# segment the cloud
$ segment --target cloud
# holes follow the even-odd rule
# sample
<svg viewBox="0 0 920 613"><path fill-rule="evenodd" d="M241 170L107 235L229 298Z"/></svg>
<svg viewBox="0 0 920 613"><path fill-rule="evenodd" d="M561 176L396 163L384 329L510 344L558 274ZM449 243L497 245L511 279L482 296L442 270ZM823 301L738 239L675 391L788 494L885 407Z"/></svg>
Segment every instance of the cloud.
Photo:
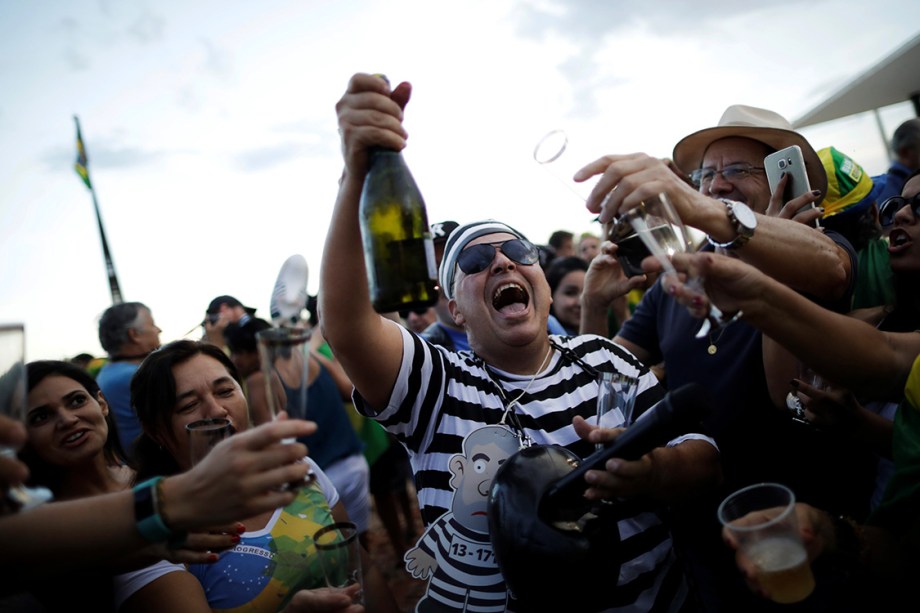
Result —
<svg viewBox="0 0 920 613"><path fill-rule="evenodd" d="M250 148L237 153L233 157L235 165L243 171L252 172L263 170L295 161L316 157L323 158L329 155L331 144L338 142L338 135L334 128L330 126L329 122L316 120L301 120L276 124L268 128L269 133L279 136L279 142L258 148Z"/></svg>
<svg viewBox="0 0 920 613"><path fill-rule="evenodd" d="M142 13L135 18L133 22L129 24L126 30L129 36L138 42L144 44L149 44L161 41L164 37L166 21L161 17L145 9Z"/></svg>
<svg viewBox="0 0 920 613"><path fill-rule="evenodd" d="M230 54L222 49L213 44L210 40L204 39L200 41L204 49L203 71L211 75L225 80L232 76L233 72L233 63Z"/></svg>
<svg viewBox="0 0 920 613"><path fill-rule="evenodd" d="M82 49L78 41L81 36L80 22L70 16L61 18L57 23L57 28L61 33L61 37L65 42L62 52L63 58L68 67L74 71L83 72L88 71L91 67L91 63L88 56Z"/></svg>
<svg viewBox="0 0 920 613"><path fill-rule="evenodd" d="M249 172L260 171L279 166L292 161L302 161L308 157L327 153L328 149L319 143L311 143L288 141L274 145L258 148L251 148L236 154L234 160L237 167L241 170Z"/></svg>
<svg viewBox="0 0 920 613"><path fill-rule="evenodd" d="M710 4L680 0L661 0L654 2L643 0L619 0L615 2L597 2L593 0L532 0L522 3L512 15L518 23L518 31L522 36L541 39L551 33L586 47L590 47L619 31L630 30L639 25L647 26L659 35L678 34L685 35L690 27L700 31L713 22L722 22L726 19L765 10L755 3L714 3ZM794 4L797 0L775 0L770 3L771 12L781 6Z"/></svg>
<svg viewBox="0 0 920 613"><path fill-rule="evenodd" d="M718 29L718 35L724 43L727 20L765 10L756 4L739 3L711 5L674 0L651 2L644 0L620 0L616 2L597 2L593 0L529 0L520 4L511 15L517 32L523 37L546 43L551 42L562 43L557 69L569 85L572 95L572 105L568 112L569 117L585 120L596 118L601 109L597 93L631 81L621 75L628 72L629 65L647 58L632 58L621 53L613 57L604 51L616 43L638 37L647 32L650 38L680 37L685 40L715 38L714 29ZM796 0L778 0L770 5L774 11L778 5L791 4ZM738 30L737 35L741 39L747 32Z"/></svg>
<svg viewBox="0 0 920 613"><path fill-rule="evenodd" d="M101 1L98 5L98 16L90 13L81 14L79 19L68 15L58 20L56 29L60 30L63 45L62 54L67 65L73 70L83 72L90 70L93 66L92 58L101 46L106 54L126 39L142 45L153 45L165 40L166 20L145 7L134 13L130 4ZM118 14L126 8L130 15Z"/></svg>
<svg viewBox="0 0 920 613"><path fill-rule="evenodd" d="M95 169L103 168L108 169L121 169L143 167L148 166L161 159L177 152L146 150L136 147L113 146L104 142L93 144L92 149L88 151L91 176ZM58 171L63 168L72 168L76 157L76 145L71 149L57 147L41 155L42 162L49 170Z"/></svg>

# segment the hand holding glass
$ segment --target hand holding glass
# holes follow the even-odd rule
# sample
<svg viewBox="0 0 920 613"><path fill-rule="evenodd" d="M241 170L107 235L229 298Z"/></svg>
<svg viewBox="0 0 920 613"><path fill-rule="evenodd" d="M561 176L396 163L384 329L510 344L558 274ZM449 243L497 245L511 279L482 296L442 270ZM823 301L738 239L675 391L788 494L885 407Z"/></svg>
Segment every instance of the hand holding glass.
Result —
<svg viewBox="0 0 920 613"><path fill-rule="evenodd" d="M358 537L358 530L356 525L350 522L339 522L324 527L317 531L314 537L315 546L322 565L327 585L334 588L346 588L357 583L361 587L353 599L353 603L364 604L363 587L363 578L361 560L361 546Z"/></svg>
<svg viewBox="0 0 920 613"><path fill-rule="evenodd" d="M815 586L814 579L806 551L800 537L795 510L795 497L792 491L783 485L772 483L761 483L744 488L732 494L721 503L718 510L719 519L735 538L739 549L756 568L758 582L770 599L778 603L792 603L801 601L811 594Z"/></svg>
<svg viewBox="0 0 920 613"><path fill-rule="evenodd" d="M655 257L662 269L663 274L679 276L669 258L679 252L689 253L695 250L688 230L675 211L666 193L662 192L623 213L609 228L608 239L617 244L620 263L627 275L641 273L641 261L650 255ZM709 314L695 337L703 338L714 328L721 328L737 320L741 316L739 311L727 320L720 309L710 301ZM694 277L684 281L684 286L693 293L706 296L702 278Z"/></svg>
<svg viewBox="0 0 920 613"><path fill-rule="evenodd" d="M23 323L0 325L0 412L14 420L24 424L27 411L27 372L25 364L25 336ZM10 488L5 492L0 492L4 498L0 505L0 509L6 508L14 511L31 509L52 499L51 491L43 487L27 487L19 485ZM15 458L17 449L0 445L0 454Z"/></svg>

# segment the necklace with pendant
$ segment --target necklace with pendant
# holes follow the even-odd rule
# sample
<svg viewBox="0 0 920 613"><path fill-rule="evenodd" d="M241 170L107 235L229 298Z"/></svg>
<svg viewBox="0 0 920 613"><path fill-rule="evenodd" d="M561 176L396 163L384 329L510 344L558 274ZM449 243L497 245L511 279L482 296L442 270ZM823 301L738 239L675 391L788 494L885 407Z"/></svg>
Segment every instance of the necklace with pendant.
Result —
<svg viewBox="0 0 920 613"><path fill-rule="evenodd" d="M709 344L707 348L707 353L712 356L716 354L718 350L717 344L720 340L724 334L726 328L723 327L717 337L713 340L712 333L711 329L708 336L709 338Z"/></svg>
<svg viewBox="0 0 920 613"><path fill-rule="evenodd" d="M485 362L481 360L486 374L493 383L505 407L498 425L503 425L511 428L517 435L522 448L528 447L532 445L532 440L525 432L518 417L514 411L515 405L520 406L520 401L529 390L537 377L546 365L553 351L554 346L551 342L548 350L541 364L531 377L522 391L514 398L509 402L507 397L503 388L494 378Z"/></svg>

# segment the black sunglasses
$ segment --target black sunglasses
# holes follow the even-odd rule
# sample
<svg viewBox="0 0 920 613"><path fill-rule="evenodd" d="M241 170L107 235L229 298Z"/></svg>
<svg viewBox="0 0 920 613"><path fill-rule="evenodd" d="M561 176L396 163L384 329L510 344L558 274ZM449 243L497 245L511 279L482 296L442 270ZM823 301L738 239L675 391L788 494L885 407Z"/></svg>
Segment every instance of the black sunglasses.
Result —
<svg viewBox="0 0 920 613"><path fill-rule="evenodd" d="M879 208L879 218L880 224L884 227L893 225L895 216L903 207L909 204L915 218L920 218L920 193L919 193L910 198L906 198L901 196L893 196L884 201Z"/></svg>
<svg viewBox="0 0 920 613"><path fill-rule="evenodd" d="M537 247L525 239L512 239L499 243L484 243L471 246L461 252L457 259L457 265L465 274L470 275L484 271L490 266L495 257L497 251L496 244L504 255L516 263L524 265L533 265L539 261L539 253Z"/></svg>

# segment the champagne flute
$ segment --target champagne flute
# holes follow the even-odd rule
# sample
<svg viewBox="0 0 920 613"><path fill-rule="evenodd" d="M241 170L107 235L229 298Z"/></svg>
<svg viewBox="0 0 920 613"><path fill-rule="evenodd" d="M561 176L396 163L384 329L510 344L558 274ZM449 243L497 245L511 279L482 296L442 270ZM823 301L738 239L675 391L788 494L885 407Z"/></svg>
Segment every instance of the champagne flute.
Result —
<svg viewBox="0 0 920 613"><path fill-rule="evenodd" d="M592 160L576 153L572 153L568 134L562 129L554 129L544 135L537 143L533 152L533 159L582 202L586 201L596 182L600 179L599 175L583 182L575 182L572 178L577 171Z"/></svg>
<svg viewBox="0 0 920 613"><path fill-rule="evenodd" d="M231 421L225 418L207 418L188 423L185 427L188 435L190 467L194 467L221 441L230 436L234 432Z"/></svg>
<svg viewBox="0 0 920 613"><path fill-rule="evenodd" d="M24 324L0 324L0 411L14 420L24 423L27 410L27 399L28 395L27 374L25 363L25 339ZM5 499L0 503L0 507L20 511L28 510L52 499L51 491L43 487L27 487L23 485L11 486L3 495ZM17 450L10 446L0 445L0 454L15 458Z"/></svg>
<svg viewBox="0 0 920 613"><path fill-rule="evenodd" d="M641 260L650 255L657 259L662 268L662 274L678 276L677 272L670 260L671 256L679 252L693 252L695 247L689 232L675 211L666 193L662 192L656 196L627 211L611 224L608 230L608 239L617 244L620 257L629 261L623 267L638 268ZM716 305L709 301L710 310L695 338L704 338L711 330L724 327L740 318L740 311L727 318ZM684 287L703 298L706 294L701 276L684 280Z"/></svg>
<svg viewBox="0 0 920 613"><path fill-rule="evenodd" d="M358 604L364 605L363 576L361 558L361 547L359 539L357 526L351 522L338 522L320 528L313 537L317 553L321 563L328 587L346 589L357 583L358 587L353 597L352 602Z"/></svg>
<svg viewBox="0 0 920 613"><path fill-rule="evenodd" d="M280 327L262 330L256 333L256 338L261 368L265 383L267 406L272 419L277 419L278 412L286 410L290 418L307 419L307 395L308 389L310 340L312 333L311 328L295 327ZM286 404L281 407L275 393L275 381L279 382L284 388ZM300 487L313 478L312 470L307 476L306 481L288 484L288 488L293 489ZM284 443L293 443L296 439L284 439Z"/></svg>
<svg viewBox="0 0 920 613"><path fill-rule="evenodd" d="M629 427L633 421L633 412L638 384L638 380L631 376L617 372L601 372L598 377L597 413L596 419L598 427ZM605 448L603 442L596 444L596 451Z"/></svg>
<svg viewBox="0 0 920 613"><path fill-rule="evenodd" d="M264 329L256 333L261 368L266 384L268 409L273 420L281 410L286 410L290 418L305 419L307 412L307 399L309 355L312 332L309 328L287 327ZM270 384L273 379L280 379L285 389L287 401L286 406L280 406Z"/></svg>

